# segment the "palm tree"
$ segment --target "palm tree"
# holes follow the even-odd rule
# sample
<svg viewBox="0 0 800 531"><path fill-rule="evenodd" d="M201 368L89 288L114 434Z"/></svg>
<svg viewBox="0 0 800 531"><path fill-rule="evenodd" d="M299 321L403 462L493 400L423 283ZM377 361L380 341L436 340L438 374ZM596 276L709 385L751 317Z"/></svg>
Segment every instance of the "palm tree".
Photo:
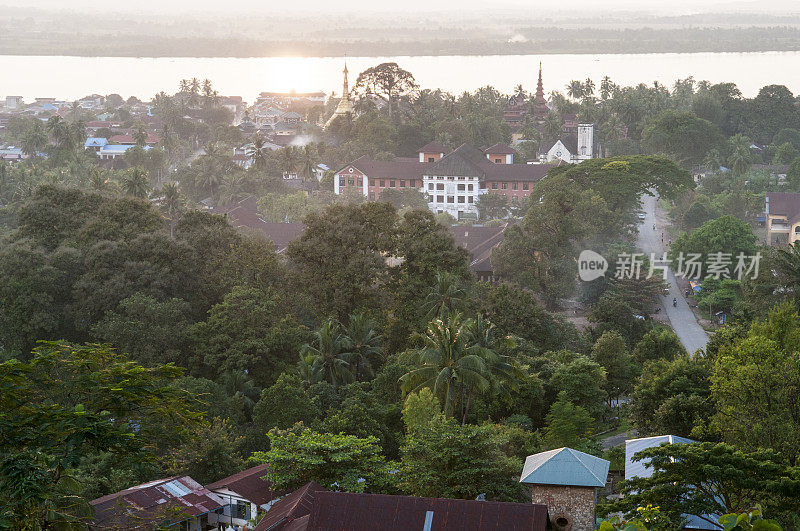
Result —
<svg viewBox="0 0 800 531"><path fill-rule="evenodd" d="M587 78L583 84L583 92L582 96L585 98L593 95L595 90L595 85L591 78Z"/></svg>
<svg viewBox="0 0 800 531"><path fill-rule="evenodd" d="M350 315L348 324L344 332L348 345L348 357L354 372L354 378L357 382L362 372L371 378L374 374L374 363L382 357L381 337L376 331L375 321L360 313Z"/></svg>
<svg viewBox="0 0 800 531"><path fill-rule="evenodd" d="M422 306L426 312L426 316L429 320L435 317L444 318L455 311L459 310L464 306L465 296L465 292L462 287L460 280L457 276L449 272L443 271L438 271L436 275L436 282L424 299Z"/></svg>
<svg viewBox="0 0 800 531"><path fill-rule="evenodd" d="M295 147L287 146L280 151L280 164L281 170L286 173L290 173L296 171L297 157Z"/></svg>
<svg viewBox="0 0 800 531"><path fill-rule="evenodd" d="M47 147L48 143L48 137L44 126L41 122L37 120L32 127L25 132L22 141L22 149L25 154L30 157L35 157Z"/></svg>
<svg viewBox="0 0 800 531"><path fill-rule="evenodd" d="M298 159L299 157L299 171L300 175L304 181L310 181L314 177L316 166L314 160L314 154L312 146L310 144L306 144L299 152Z"/></svg>
<svg viewBox="0 0 800 531"><path fill-rule="evenodd" d="M518 84L514 89L514 95L516 96L520 96L524 97L526 96L526 92L522 84Z"/></svg>
<svg viewBox="0 0 800 531"><path fill-rule="evenodd" d="M100 193L107 192L109 188L109 183L107 175L101 169L94 167L89 170L89 181L88 183L91 189L95 191Z"/></svg>
<svg viewBox="0 0 800 531"><path fill-rule="evenodd" d="M600 86L600 96L603 101L607 100L612 94L615 88L614 84L609 76L604 76L601 81Z"/></svg>
<svg viewBox="0 0 800 531"><path fill-rule="evenodd" d="M252 143L247 147L246 154L251 160L255 168L262 171L266 166L270 150L269 150L264 139L257 135L256 136Z"/></svg>
<svg viewBox="0 0 800 531"><path fill-rule="evenodd" d="M561 136L563 129L563 122L560 116L557 113L550 111L545 118L543 126L545 135L549 141L555 142Z"/></svg>
<svg viewBox="0 0 800 531"><path fill-rule="evenodd" d="M567 93L569 97L575 100L581 99L584 95L584 87L582 82L578 80L571 80L566 86Z"/></svg>
<svg viewBox="0 0 800 531"><path fill-rule="evenodd" d="M147 172L139 167L135 167L128 170L122 180L122 189L125 194L133 197L143 199L147 197L149 182Z"/></svg>
<svg viewBox="0 0 800 531"><path fill-rule="evenodd" d="M468 396L475 392L482 393L490 389L489 368L485 359L486 351L470 343L471 337L467 323L462 322L460 313L456 313L445 319L437 319L429 323L426 334L415 334L415 338L422 341L422 347L404 352L400 359L413 367L399 379L404 393L417 392L421 389L427 387L439 398L446 416L452 417L458 404L462 404L462 419L466 416L468 409Z"/></svg>
<svg viewBox="0 0 800 531"><path fill-rule="evenodd" d="M243 173L240 172L224 174L220 181L220 185L218 191L218 200L221 205L229 205L243 198L247 195L244 190L245 183Z"/></svg>
<svg viewBox="0 0 800 531"><path fill-rule="evenodd" d="M351 365L348 360L348 349L349 343L347 339L341 332L341 326L334 319L328 319L320 328L315 331L313 345L309 344L304 345L301 350L301 361L304 360L309 366L309 374L315 375L321 380L326 380L336 388L343 383L353 382L353 374L351 370Z"/></svg>
<svg viewBox="0 0 800 531"><path fill-rule="evenodd" d="M174 227L178 217L183 208L183 203L176 183L167 183L163 185L162 190L163 197L161 206L163 211L169 222L170 232L170 237L174 237Z"/></svg>
<svg viewBox="0 0 800 531"><path fill-rule="evenodd" d="M146 146L148 138L148 134L143 127L139 127L133 135L133 139L138 146L142 147Z"/></svg>
<svg viewBox="0 0 800 531"><path fill-rule="evenodd" d="M778 250L776 254L776 262L775 264L777 272L783 277L784 284L789 292L796 298L800 292L800 243L796 242Z"/></svg>

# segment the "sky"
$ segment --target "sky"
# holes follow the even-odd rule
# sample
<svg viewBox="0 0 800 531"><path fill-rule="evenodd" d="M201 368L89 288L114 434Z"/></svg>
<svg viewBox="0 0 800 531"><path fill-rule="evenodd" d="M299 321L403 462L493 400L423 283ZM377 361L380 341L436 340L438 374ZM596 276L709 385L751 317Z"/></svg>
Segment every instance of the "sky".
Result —
<svg viewBox="0 0 800 531"><path fill-rule="evenodd" d="M484 0L405 0L401 3L385 0L294 0L290 3L283 0L238 0L232 4L215 0L138 0L134 2L115 3L114 10L121 9L168 13L188 12L195 13L207 12L246 13L267 14L277 12L284 14L295 11L325 12L334 10L341 12L395 12L399 10L419 12L457 10L461 12L487 10L487 5L530 13L557 14L561 6L568 5L568 12L602 11L608 13L631 11L665 14L688 14L700 12L737 11L751 11L765 13L800 12L800 6L797 0L671 0L667 2L648 0L570 0L567 4L557 3L547 0L495 0L489 4ZM12 4L17 7L34 7L72 9L81 11L95 5L84 0L18 0ZM235 12L231 11L231 5L235 5Z"/></svg>

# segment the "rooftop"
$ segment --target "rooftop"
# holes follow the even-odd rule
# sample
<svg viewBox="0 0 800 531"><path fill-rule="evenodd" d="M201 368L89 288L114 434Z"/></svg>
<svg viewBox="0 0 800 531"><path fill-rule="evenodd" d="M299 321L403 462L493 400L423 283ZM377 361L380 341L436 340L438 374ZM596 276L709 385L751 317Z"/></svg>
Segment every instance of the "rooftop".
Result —
<svg viewBox="0 0 800 531"><path fill-rule="evenodd" d="M520 479L520 483L592 487L603 487L606 483L610 462L606 460L566 447L528 456L525 463Z"/></svg>
<svg viewBox="0 0 800 531"><path fill-rule="evenodd" d="M211 483L205 487L212 490L226 489L236 493L253 503L260 506L272 501L276 497L276 493L271 489L271 484L263 478L267 471L267 465L263 464L239 472L235 474Z"/></svg>

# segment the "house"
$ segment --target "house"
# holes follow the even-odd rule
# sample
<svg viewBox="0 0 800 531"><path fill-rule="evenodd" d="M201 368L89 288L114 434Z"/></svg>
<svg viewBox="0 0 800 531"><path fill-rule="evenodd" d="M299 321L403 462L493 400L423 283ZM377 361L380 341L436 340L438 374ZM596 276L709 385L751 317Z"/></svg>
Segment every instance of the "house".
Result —
<svg viewBox="0 0 800 531"><path fill-rule="evenodd" d="M800 193L780 192L766 192L765 197L766 244L774 246L780 246L800 241Z"/></svg>
<svg viewBox="0 0 800 531"><path fill-rule="evenodd" d="M133 136L129 134L121 134L119 135L115 135L108 139L109 142L114 144L133 145L137 143ZM150 145L159 143L161 139L157 136L147 132L147 138L145 143Z"/></svg>
<svg viewBox="0 0 800 531"><path fill-rule="evenodd" d="M102 147L107 145L109 141L105 138L99 137L88 137L85 142L84 147L84 151L90 151L99 152Z"/></svg>
<svg viewBox="0 0 800 531"><path fill-rule="evenodd" d="M23 151L23 149L18 147L13 146L9 146L4 148L0 148L0 160L7 161L14 161L18 160L27 159L28 157Z"/></svg>
<svg viewBox="0 0 800 531"><path fill-rule="evenodd" d="M531 486L532 502L545 504L552 522L560 529L571 529L575 531L594 531L596 523L595 512L597 489L606 486L610 462L570 448L562 448L527 456L519 482Z"/></svg>
<svg viewBox="0 0 800 531"><path fill-rule="evenodd" d="M501 226L493 227L457 225L450 226L450 231L454 238L457 245L467 250L470 256L470 269L479 281L494 282L493 268L491 264L491 254L493 249L501 244L504 238L504 232L508 225L507 223Z"/></svg>
<svg viewBox="0 0 800 531"><path fill-rule="evenodd" d="M129 150L136 146L134 144L107 144L101 147L96 152L100 160L113 160L120 156L124 155ZM146 146L142 148L146 151L152 149L152 146Z"/></svg>
<svg viewBox="0 0 800 531"><path fill-rule="evenodd" d="M218 515L219 522L232 526L237 530L243 529L248 521L256 517L258 513L267 509L271 506L277 495L271 488L271 484L263 478L267 471L267 465L263 464L245 470L207 485L207 489L216 494L226 502L223 512Z"/></svg>
<svg viewBox="0 0 800 531"><path fill-rule="evenodd" d="M217 527L219 514L223 513L226 503L221 497L201 485L188 476L164 478L139 485L122 491L95 499L90 502L95 511L95 518L88 528L93 530L110 529L128 529L180 525L174 529L186 531L201 531Z"/></svg>
<svg viewBox="0 0 800 531"><path fill-rule="evenodd" d="M625 440L625 479L628 480L639 477L651 477L654 469L647 467L651 459L643 459L639 461L632 460L635 454L645 449L659 446L664 443L671 444L689 444L697 441L672 435L650 437ZM693 515L683 515L685 519L683 529L716 530L720 530L721 526L711 523L718 521L719 515L705 515L701 517Z"/></svg>
<svg viewBox="0 0 800 531"><path fill-rule="evenodd" d="M597 147L594 141L594 124L578 124L576 134L568 133L564 134L554 142L549 144L544 144L543 148L540 152L540 161L550 163L560 160L567 163L578 163L595 157L597 153Z"/></svg>
<svg viewBox="0 0 800 531"><path fill-rule="evenodd" d="M546 531L548 524L547 507L541 504L509 503L485 501L429 498L391 495L338 492L329 491L312 481L276 502L256 527L255 531L403 531L411 530L430 531L461 531L467 529L474 531L502 530L507 531Z"/></svg>
<svg viewBox="0 0 800 531"><path fill-rule="evenodd" d="M542 164L513 164L513 150L501 143L482 151L466 143L448 154L445 147L436 143L430 143L419 150L416 158L396 158L391 161L378 161L363 156L337 171L334 176L334 191L337 195L353 189L371 200L378 200L385 189L416 189L427 195L430 210L436 213L446 212L459 219L476 218L478 214L475 204L482 193L504 194L513 203L518 203L530 194L533 184L545 176L550 166Z"/></svg>
<svg viewBox="0 0 800 531"><path fill-rule="evenodd" d="M234 116L238 114L244 107L244 103L241 96L228 96L219 98L219 105L231 111Z"/></svg>

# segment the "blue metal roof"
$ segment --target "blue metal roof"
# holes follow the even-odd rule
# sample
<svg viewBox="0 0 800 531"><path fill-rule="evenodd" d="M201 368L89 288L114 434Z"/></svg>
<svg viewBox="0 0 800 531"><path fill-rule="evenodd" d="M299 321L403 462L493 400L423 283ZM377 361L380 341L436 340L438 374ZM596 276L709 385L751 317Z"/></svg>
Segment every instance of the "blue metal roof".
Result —
<svg viewBox="0 0 800 531"><path fill-rule="evenodd" d="M85 142L85 147L100 147L104 146L108 144L108 139L101 137L88 137Z"/></svg>
<svg viewBox="0 0 800 531"><path fill-rule="evenodd" d="M606 460L569 448L562 448L527 456L525 464L520 479L520 483L594 487L603 487L606 483L610 462Z"/></svg>

